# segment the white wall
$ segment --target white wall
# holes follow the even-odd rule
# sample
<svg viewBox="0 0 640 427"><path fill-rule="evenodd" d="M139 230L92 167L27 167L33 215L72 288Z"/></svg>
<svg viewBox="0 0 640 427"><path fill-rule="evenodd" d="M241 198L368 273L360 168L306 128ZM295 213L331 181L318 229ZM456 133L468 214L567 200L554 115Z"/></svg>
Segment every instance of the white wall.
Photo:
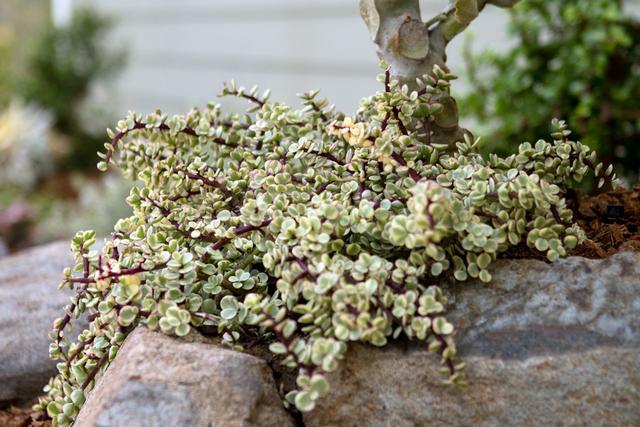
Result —
<svg viewBox="0 0 640 427"><path fill-rule="evenodd" d="M103 9L122 17L114 33L116 40L125 40L130 54L129 67L122 76L119 88L123 95L123 105L133 106L137 109L148 109L154 106L183 111L194 104L201 104L213 98L220 88L223 81L234 79L249 87L258 84L263 88L271 87L274 98L295 103L295 93L318 87L342 108L353 109L359 97L368 93L375 87L376 57L365 27L358 18L356 1L297 2L293 1L163 1L141 0L133 2L118 0L102 4Z"/></svg>
<svg viewBox="0 0 640 427"><path fill-rule="evenodd" d="M375 76L379 72L378 61L366 27L359 17L357 0L102 0L75 0L75 5L90 4L113 16L117 22L112 35L115 45L125 45L129 52L129 62L115 86L115 112L122 113L129 109L144 112L159 108L171 112L187 111L192 105L202 105L216 96L223 81L235 79L248 88L258 83L263 89L271 88L274 99L296 103L295 93L317 88L343 111L353 111L361 98L379 89ZM476 34L475 47L502 49L507 45L505 34L506 12L491 6L472 24L471 31ZM461 49L464 37L458 37L449 48L449 64L453 71L462 72ZM447 0L423 0L423 18L434 16L446 6Z"/></svg>

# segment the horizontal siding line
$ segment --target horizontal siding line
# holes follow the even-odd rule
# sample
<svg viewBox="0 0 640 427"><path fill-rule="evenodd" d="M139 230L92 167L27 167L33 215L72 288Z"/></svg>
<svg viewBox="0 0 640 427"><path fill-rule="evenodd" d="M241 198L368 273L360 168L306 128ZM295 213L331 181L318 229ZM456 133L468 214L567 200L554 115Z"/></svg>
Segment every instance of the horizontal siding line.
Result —
<svg viewBox="0 0 640 427"><path fill-rule="evenodd" d="M242 112L251 106L240 102L236 102L230 97L217 97L218 91L212 91L210 96L201 99L200 96L184 96L168 93L160 93L153 89L146 90L137 86L123 85L118 85L117 88L121 93L128 96L121 96L117 102L121 103L125 100L134 98L138 102L151 104L155 104L150 110L140 111L136 111L136 113L143 114L148 114L159 108L165 113L172 113L172 111L162 106L168 106L185 105L179 114L184 114L192 107L204 108L208 103L213 102L221 104L230 112ZM302 100L296 97L294 102L290 103L292 107L303 107ZM278 97L278 93L271 97L272 101L282 102L285 98Z"/></svg>
<svg viewBox="0 0 640 427"><path fill-rule="evenodd" d="M111 14L118 26L178 25L208 24L219 23L241 23L275 21L284 21L355 20L360 20L355 2L354 7L333 9L324 7L314 7L260 8L225 10L218 10L189 8L185 10L179 9L167 9L137 10L128 6L125 12L121 12L121 8L103 8L104 11Z"/></svg>
<svg viewBox="0 0 640 427"><path fill-rule="evenodd" d="M122 94L126 94L126 96L120 95L120 98L124 99L133 97L137 100L147 101L146 102L159 104L164 103L176 104L181 105L193 97L182 96L175 94L158 92L155 88L143 89L138 86L124 85L117 85L118 91ZM212 93L209 101L203 101L202 106L206 106L206 102L216 101L216 93ZM148 113L151 111L141 112L144 113Z"/></svg>
<svg viewBox="0 0 640 427"><path fill-rule="evenodd" d="M260 58L258 57L244 58L232 56L220 56L213 53L208 57L196 55L187 55L180 53L152 52L133 52L129 54L129 68L153 68L161 71L165 69L176 69L203 72L203 71L248 72L263 74L302 75L322 75L338 77L364 77L369 76L376 78L372 74L376 72L377 68L374 63L367 64L353 62L349 63L345 62L309 60L297 60L293 58L287 58L275 59L267 57ZM372 48L372 58L376 55Z"/></svg>
<svg viewBox="0 0 640 427"><path fill-rule="evenodd" d="M211 87L211 90L201 88L196 92L192 92L188 90L183 90L177 85L177 92L160 91L157 86L152 86L142 87L138 84L132 84L132 82L124 80L115 84L115 88L129 99L133 94L136 99L170 99L174 102L184 103L187 100L199 99L204 105L209 102L225 103L225 100L233 102L237 101L244 106L245 101L232 96L217 96L220 94L223 81L215 82L211 85L205 85ZM298 99L297 94L292 92L286 92L287 98L293 98ZM278 92L270 97L275 101L279 101ZM202 100L203 93L206 97ZM263 90L268 88L264 85ZM312 90L312 87L307 90Z"/></svg>
<svg viewBox="0 0 640 427"><path fill-rule="evenodd" d="M181 0L170 0L166 1L158 0L109 0L107 3L102 0L73 0L77 3L84 4L89 3L96 6L111 7L121 9L133 8L160 9L165 8L180 9L240 9L249 10L273 8L275 7L280 8L304 9L319 8L340 8L347 4L353 4L357 9L357 2L353 2L342 0L335 0L331 1L323 0L310 1L290 0L202 0L195 1Z"/></svg>

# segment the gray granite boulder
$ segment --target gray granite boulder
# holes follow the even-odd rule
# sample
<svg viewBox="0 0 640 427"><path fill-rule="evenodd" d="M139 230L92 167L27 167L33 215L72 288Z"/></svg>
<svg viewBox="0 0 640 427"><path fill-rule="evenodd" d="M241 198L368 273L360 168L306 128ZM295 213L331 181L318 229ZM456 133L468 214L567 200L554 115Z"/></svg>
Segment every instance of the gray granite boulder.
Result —
<svg viewBox="0 0 640 427"><path fill-rule="evenodd" d="M489 426L640 425L640 253L621 253L604 260L570 258L551 265L532 260L499 261L492 269L494 280L489 284L474 282L459 284L449 289L451 305L449 319L458 327L457 340L460 354L467 363L468 387L461 389L441 385L437 360L418 344L404 345L398 343L379 349L363 345L352 345L338 371L330 374L331 392L314 411L304 415L305 426Z"/></svg>
<svg viewBox="0 0 640 427"><path fill-rule="evenodd" d="M54 319L61 316L71 294L70 290L59 290L57 286L62 278L62 270L73 263L69 242L64 241L45 245L10 256L0 258L0 408L10 403L19 403L29 400L42 393L42 388L55 372L55 362L48 358L49 334ZM74 330L78 332L86 325L82 323Z"/></svg>
<svg viewBox="0 0 640 427"><path fill-rule="evenodd" d="M81 410L75 423L76 427L127 427L181 426L197 427L214 426L226 427L275 426L294 426L293 421L282 405L271 371L265 361L250 355L229 350L207 342L195 333L190 335L191 340L180 339L139 327L126 340L118 355L97 383Z"/></svg>

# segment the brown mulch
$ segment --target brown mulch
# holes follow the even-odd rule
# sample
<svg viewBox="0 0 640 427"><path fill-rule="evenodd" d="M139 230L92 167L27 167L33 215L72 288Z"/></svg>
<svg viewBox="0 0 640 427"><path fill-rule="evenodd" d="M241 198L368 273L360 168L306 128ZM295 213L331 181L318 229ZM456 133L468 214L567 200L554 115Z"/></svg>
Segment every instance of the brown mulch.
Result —
<svg viewBox="0 0 640 427"><path fill-rule="evenodd" d="M38 413L34 413L29 405L24 407L18 407L12 406L6 409L0 410L0 426L5 427L51 427L51 420L47 419L45 414Z"/></svg>
<svg viewBox="0 0 640 427"><path fill-rule="evenodd" d="M640 184L631 189L619 189L589 197L578 198L576 217L580 226L585 230L588 240L571 254L592 258L603 258L621 251L640 251Z"/></svg>
<svg viewBox="0 0 640 427"><path fill-rule="evenodd" d="M584 196L574 193L568 195L568 205L574 212L574 218L586 233L587 240L569 253L569 255L578 256L595 259L605 258L618 252L627 251L640 251L640 184L630 189L618 189L592 196ZM501 255L501 258L529 258L546 260L545 255L533 249L529 248L524 244L520 244Z"/></svg>

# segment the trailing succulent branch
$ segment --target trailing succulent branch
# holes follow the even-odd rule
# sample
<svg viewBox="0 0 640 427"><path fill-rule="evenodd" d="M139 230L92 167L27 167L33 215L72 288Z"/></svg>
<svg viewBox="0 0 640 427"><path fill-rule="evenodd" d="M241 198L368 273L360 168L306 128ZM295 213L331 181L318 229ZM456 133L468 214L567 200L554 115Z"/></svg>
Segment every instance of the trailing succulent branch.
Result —
<svg viewBox="0 0 640 427"><path fill-rule="evenodd" d="M446 46L455 36L463 31L479 14L489 4L501 7L510 7L516 4L519 0L452 0L446 10L426 22L422 21L419 0L360 0L360 13L368 28L376 46L379 58L389 65L394 73L392 77L407 85L411 89L415 89L415 80L430 72L436 66L446 70ZM452 145L463 138L467 131L459 126L459 117L456 102L447 91L440 95L439 102L443 107L434 117L432 129L434 142Z"/></svg>
<svg viewBox="0 0 640 427"><path fill-rule="evenodd" d="M338 114L314 91L302 95L303 109L296 110L234 85L225 86L222 94L243 97L253 104L247 115L224 115L215 103L171 118L158 111L146 116L130 113L111 134L98 168L117 167L134 182L128 201L134 214L117 222L113 233L100 251L94 250L95 232L79 232L71 243L77 265L66 270L62 285L75 289L75 295L51 333L50 356L58 361L58 374L51 380L38 407L47 411L56 426L72 423L97 378L113 360L128 333L140 325L181 337L193 330L216 331L230 347L241 350L244 343L260 335L285 365L298 371L297 389L288 391L284 403L309 412L330 387L324 375L336 369L350 342L358 341L380 346L401 335L424 342L441 360L446 383L463 384L463 362L457 360L452 325L444 316L446 300L432 278L449 271L458 281L476 277L485 282L492 279L487 267L507 248L523 243L545 253L553 261L584 240L584 233L573 222L563 194L591 170L603 181L614 179L610 169L596 163L594 151L572 139L563 122L556 121L553 140L521 144L517 153L503 159L495 155L484 158L476 152L478 142L468 137L452 146L434 141L432 129L454 76L436 66L432 73L419 77L414 90L394 79L387 68L380 78L383 90L364 100L355 115ZM74 319L86 314L91 324L73 341L68 335Z"/></svg>

